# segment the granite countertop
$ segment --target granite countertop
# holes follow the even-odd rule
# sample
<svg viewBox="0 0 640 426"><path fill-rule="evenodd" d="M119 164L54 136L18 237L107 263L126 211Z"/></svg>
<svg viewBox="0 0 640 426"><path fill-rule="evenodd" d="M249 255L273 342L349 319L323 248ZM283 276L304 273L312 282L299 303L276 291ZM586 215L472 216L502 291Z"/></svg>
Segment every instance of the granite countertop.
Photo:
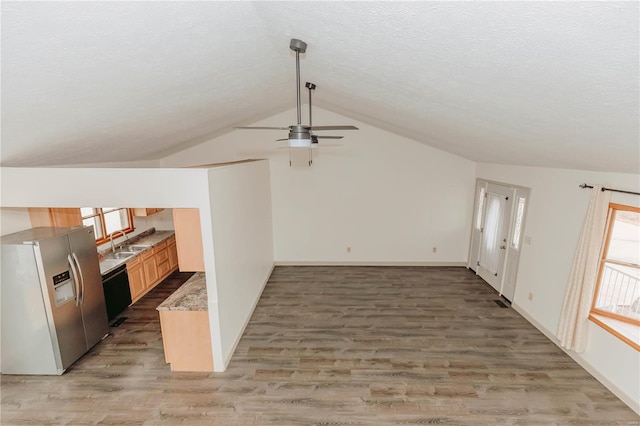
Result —
<svg viewBox="0 0 640 426"><path fill-rule="evenodd" d="M159 311L208 311L208 301L206 289L206 278L204 272L197 272L156 308Z"/></svg>
<svg viewBox="0 0 640 426"><path fill-rule="evenodd" d="M118 246L123 245L143 245L151 247L169 238L175 234L174 230L157 231L153 228L147 231L146 231L141 234L131 238L128 243L125 241L118 244ZM130 257L122 259L103 258L100 262L100 272L102 276L125 264L146 251L145 251L141 251ZM111 252L110 247L105 254Z"/></svg>
<svg viewBox="0 0 640 426"><path fill-rule="evenodd" d="M158 244L174 235L174 231L170 230L165 231L161 230L160 231L156 231L149 235L145 236L141 236L141 238L137 240L133 240L129 243L132 245L148 245L152 246Z"/></svg>

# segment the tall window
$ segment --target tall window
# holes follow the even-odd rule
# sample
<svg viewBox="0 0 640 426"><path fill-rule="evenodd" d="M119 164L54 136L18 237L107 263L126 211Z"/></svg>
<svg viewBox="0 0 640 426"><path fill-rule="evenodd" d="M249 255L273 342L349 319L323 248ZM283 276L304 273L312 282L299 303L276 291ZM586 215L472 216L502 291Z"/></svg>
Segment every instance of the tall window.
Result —
<svg viewBox="0 0 640 426"><path fill-rule="evenodd" d="M480 189L479 197L478 202L478 206L476 214L476 229L481 230L482 228L483 213L484 205L486 194L486 189L483 185Z"/></svg>
<svg viewBox="0 0 640 426"><path fill-rule="evenodd" d="M605 245L600 263L598 282L591 312L635 324L640 325L640 208L610 203L608 226Z"/></svg>
<svg viewBox="0 0 640 426"><path fill-rule="evenodd" d="M519 249L521 240L521 235L524 215L525 199L524 197L519 197L517 205L513 236L512 239L512 247L515 249Z"/></svg>
<svg viewBox="0 0 640 426"><path fill-rule="evenodd" d="M87 208L81 208L82 221L84 225L93 226L95 231L95 235L97 244L103 243L109 240L110 234L117 231L122 231L126 233L133 232L134 229L132 213L131 209L111 207L99 208Z"/></svg>

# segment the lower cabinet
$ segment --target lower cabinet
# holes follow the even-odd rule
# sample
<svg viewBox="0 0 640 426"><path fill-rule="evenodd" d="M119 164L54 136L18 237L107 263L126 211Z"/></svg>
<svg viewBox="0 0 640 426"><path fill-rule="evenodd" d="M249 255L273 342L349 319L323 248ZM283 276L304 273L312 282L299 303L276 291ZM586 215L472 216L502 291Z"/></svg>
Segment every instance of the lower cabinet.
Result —
<svg viewBox="0 0 640 426"><path fill-rule="evenodd" d="M172 237L146 250L142 254L127 262L127 269L132 301L135 302L153 288L170 274L177 269L177 256L175 249L175 238ZM176 259L172 264L172 256Z"/></svg>
<svg viewBox="0 0 640 426"><path fill-rule="evenodd" d="M143 294L146 288L146 281L143 268L142 262L140 257L137 257L127 263L126 266L128 274L129 284L131 293L131 297L133 301Z"/></svg>
<svg viewBox="0 0 640 426"><path fill-rule="evenodd" d="M148 287L156 283L158 280L159 275L158 274L157 264L155 256L155 247L146 251L142 255L142 260L144 271L145 279Z"/></svg>
<svg viewBox="0 0 640 426"><path fill-rule="evenodd" d="M167 244L167 240L154 247L156 253L155 258L156 258L158 274L161 276L167 274L170 269Z"/></svg>
<svg viewBox="0 0 640 426"><path fill-rule="evenodd" d="M177 247L175 237L171 237L168 241L168 247L169 265L171 270L177 269L178 265L178 260Z"/></svg>
<svg viewBox="0 0 640 426"><path fill-rule="evenodd" d="M170 364L171 371L198 372L213 372L213 359L208 311L167 311L163 310L159 312L165 357L165 361Z"/></svg>

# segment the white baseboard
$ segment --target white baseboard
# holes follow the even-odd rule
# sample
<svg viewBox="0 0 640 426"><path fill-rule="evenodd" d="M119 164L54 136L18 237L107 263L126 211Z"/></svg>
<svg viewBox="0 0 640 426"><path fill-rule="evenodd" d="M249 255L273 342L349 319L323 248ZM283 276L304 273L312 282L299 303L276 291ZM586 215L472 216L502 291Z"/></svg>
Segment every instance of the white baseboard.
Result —
<svg viewBox="0 0 640 426"><path fill-rule="evenodd" d="M619 398L623 402L639 415L640 415L640 401L635 400L634 398L626 393L616 385L609 380L603 375L592 365L588 362L578 353L566 349L559 345L559 341L554 334L543 326L526 312L520 306L513 302L512 306L518 313L528 321L583 368L597 380Z"/></svg>
<svg viewBox="0 0 640 426"><path fill-rule="evenodd" d="M265 287L273 271L275 264L272 265L262 284L259 292L257 296L254 301L249 314L246 319L242 327L242 331L238 335L235 340L232 346L232 350L231 350L224 360L224 371L228 366L228 365L231 360L248 324L261 297Z"/></svg>
<svg viewBox="0 0 640 426"><path fill-rule="evenodd" d="M392 261L276 261L275 266L415 266L448 267L466 267L468 262L414 262Z"/></svg>

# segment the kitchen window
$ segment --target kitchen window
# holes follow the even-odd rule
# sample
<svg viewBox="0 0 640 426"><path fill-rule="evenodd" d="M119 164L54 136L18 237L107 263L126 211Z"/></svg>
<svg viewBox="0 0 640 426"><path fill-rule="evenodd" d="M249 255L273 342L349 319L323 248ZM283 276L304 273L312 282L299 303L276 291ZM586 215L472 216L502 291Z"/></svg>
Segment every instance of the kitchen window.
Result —
<svg viewBox="0 0 640 426"><path fill-rule="evenodd" d="M637 331L640 326L640 208L610 203L607 230L603 252L600 263L598 279L591 311L592 316L596 315L595 322L608 324L611 320L619 322L624 329L631 327Z"/></svg>
<svg viewBox="0 0 640 426"><path fill-rule="evenodd" d="M109 236L114 232L120 231L127 233L134 231L133 216L131 209L125 208L110 207L100 208L90 208L84 207L80 209L81 211L83 225L94 226L96 242L98 245L109 241Z"/></svg>

